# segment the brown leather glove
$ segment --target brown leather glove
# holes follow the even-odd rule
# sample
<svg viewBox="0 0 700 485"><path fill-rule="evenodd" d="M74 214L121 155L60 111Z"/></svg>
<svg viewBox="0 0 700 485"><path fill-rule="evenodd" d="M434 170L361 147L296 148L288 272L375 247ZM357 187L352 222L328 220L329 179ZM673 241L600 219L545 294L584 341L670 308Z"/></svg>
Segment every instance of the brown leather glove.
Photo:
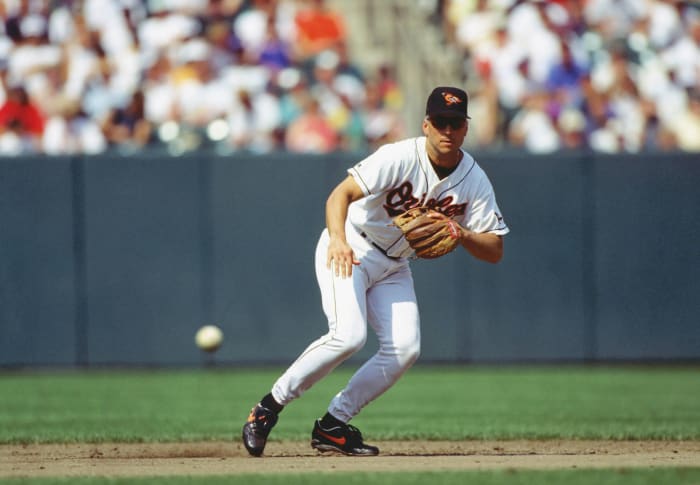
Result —
<svg viewBox="0 0 700 485"><path fill-rule="evenodd" d="M436 213L436 211L423 207L418 207L407 210L393 219L393 223L400 228L409 244L415 250L417 257L432 259L440 257L454 250L459 243L460 233L457 223L451 220L437 219L430 216L431 213Z"/></svg>

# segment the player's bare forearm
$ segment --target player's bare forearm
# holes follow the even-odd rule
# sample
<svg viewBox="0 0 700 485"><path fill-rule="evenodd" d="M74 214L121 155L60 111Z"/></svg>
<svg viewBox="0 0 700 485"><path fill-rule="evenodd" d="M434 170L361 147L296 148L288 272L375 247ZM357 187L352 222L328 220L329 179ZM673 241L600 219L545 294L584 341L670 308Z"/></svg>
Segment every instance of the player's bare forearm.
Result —
<svg viewBox="0 0 700 485"><path fill-rule="evenodd" d="M458 227L460 232L459 239L460 244L474 257L481 260L492 263L497 263L502 259L503 253L503 241L502 236L490 233L478 233L471 231L452 221L455 226ZM441 213L434 212L429 215L435 219L448 221L450 218Z"/></svg>
<svg viewBox="0 0 700 485"><path fill-rule="evenodd" d="M461 245L473 256L478 259L495 264L501 260L503 255L503 240L501 236L490 233L475 233L465 228L461 228L462 235L460 239Z"/></svg>
<svg viewBox="0 0 700 485"><path fill-rule="evenodd" d="M360 188L350 175L338 185L331 193L326 202L326 223L330 238L327 257L327 268L333 266L336 276L346 277L352 275L352 266L360 263L355 258L353 252L346 239L345 226L349 205L364 195Z"/></svg>
<svg viewBox="0 0 700 485"><path fill-rule="evenodd" d="M353 177L349 176L333 189L326 202L326 223L331 239L338 238L345 241L345 224L349 205L354 201L360 199L364 195L360 188L355 181Z"/></svg>

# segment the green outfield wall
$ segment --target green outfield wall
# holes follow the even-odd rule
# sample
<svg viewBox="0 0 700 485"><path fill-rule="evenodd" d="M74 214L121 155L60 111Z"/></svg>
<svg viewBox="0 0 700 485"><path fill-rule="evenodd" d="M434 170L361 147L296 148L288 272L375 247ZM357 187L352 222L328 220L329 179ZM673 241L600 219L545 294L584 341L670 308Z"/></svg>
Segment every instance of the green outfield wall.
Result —
<svg viewBox="0 0 700 485"><path fill-rule="evenodd" d="M324 204L327 194L362 154L304 157L283 154L223 156L204 152L174 158L153 152L135 156L0 159L0 366L200 365L205 359L192 343L195 330L204 323L217 323L225 333L225 343L213 359L223 364L289 363L311 340L326 331L312 262L316 241L324 223ZM422 361L501 362L700 360L700 158L696 155L607 156L588 154L529 156L516 153L474 153L491 178L511 233L505 238L505 259L496 266L473 260L462 250L436 261L417 261L412 264L422 317ZM366 357L377 348L373 338L355 359Z"/></svg>

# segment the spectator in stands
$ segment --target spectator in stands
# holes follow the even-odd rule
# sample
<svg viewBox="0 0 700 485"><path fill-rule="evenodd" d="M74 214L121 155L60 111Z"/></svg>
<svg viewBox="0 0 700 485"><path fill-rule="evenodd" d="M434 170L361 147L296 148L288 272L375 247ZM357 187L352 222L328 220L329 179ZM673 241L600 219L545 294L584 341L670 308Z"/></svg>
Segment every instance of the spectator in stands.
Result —
<svg viewBox="0 0 700 485"><path fill-rule="evenodd" d="M177 114L177 121L197 130L203 129L213 120L224 117L234 104L236 92L215 72L210 61L211 47L203 38L196 38L179 44L176 50L171 51L173 68L170 74L175 91L175 110Z"/></svg>
<svg viewBox="0 0 700 485"><path fill-rule="evenodd" d="M234 49L234 61L232 65L227 66L218 73L218 77L230 88L233 95L243 89L250 92L261 92L265 90L275 75L275 70L259 63L258 54L245 49L243 45L239 44Z"/></svg>
<svg viewBox="0 0 700 485"><path fill-rule="evenodd" d="M281 38L277 30L274 17L268 17L266 27L266 35L262 43L258 56L258 63L274 71L276 71L290 66L292 62L292 58L291 48L286 41Z"/></svg>
<svg viewBox="0 0 700 485"><path fill-rule="evenodd" d="M31 94L31 88L29 84L36 75L40 75L44 69L57 65L62 59L61 46L49 44L46 35L46 20L42 15L34 14L21 18L19 26L21 38L13 44L7 58L7 66L8 80L13 83L22 83Z"/></svg>
<svg viewBox="0 0 700 485"><path fill-rule="evenodd" d="M115 66L109 59L103 49L96 49L97 56L94 60L94 65L84 80L84 85L75 94L74 100L79 103L83 112L92 119L101 124L104 120L115 107L124 105L128 100L125 93L117 88L115 84L116 75Z"/></svg>
<svg viewBox="0 0 700 485"><path fill-rule="evenodd" d="M313 57L327 49L336 49L340 45L346 42L346 27L342 17L328 6L325 0L302 0L301 5L294 18L296 29L296 40L295 44L297 59L302 62Z"/></svg>
<svg viewBox="0 0 700 485"><path fill-rule="evenodd" d="M241 45L251 59L258 60L263 50L270 49L270 38L278 40L283 43L289 43L292 35L291 30L287 23L291 23L291 13L287 11L288 2L280 2L276 0L251 0L234 19L233 30Z"/></svg>
<svg viewBox="0 0 700 485"><path fill-rule="evenodd" d="M473 118L479 122L471 124L467 136L467 143L476 146L487 146L494 147L503 142L499 136L500 120L499 97L498 87L492 74L492 70L490 64L484 63L477 66L480 82L473 87L470 92L469 108Z"/></svg>
<svg viewBox="0 0 700 485"><path fill-rule="evenodd" d="M336 53L338 57L338 64L336 68L338 74L344 76L348 76L362 82L364 82L369 73L366 73L355 64L348 48L347 43L343 42L337 45L337 46L331 50Z"/></svg>
<svg viewBox="0 0 700 485"><path fill-rule="evenodd" d="M559 106L574 106L580 104L580 88L582 80L588 73L587 67L579 63L575 58L568 43L560 39L560 45L561 59L551 67L546 79L545 87L557 100Z"/></svg>
<svg viewBox="0 0 700 485"><path fill-rule="evenodd" d="M176 108L176 89L172 74L172 64L167 56L161 55L150 65L145 68L145 78L142 84L142 88L144 95L144 106L145 118L155 126L161 126L171 121L179 119L179 115Z"/></svg>
<svg viewBox="0 0 700 485"><path fill-rule="evenodd" d="M152 141L153 131L153 127L151 123L145 119L144 100L143 92L139 90L132 97L126 106L114 109L106 118L102 128L105 135L106 139L110 145L123 148L130 150L136 150L144 147Z"/></svg>
<svg viewBox="0 0 700 485"><path fill-rule="evenodd" d="M390 109L398 111L403 108L404 100L404 96L399 83L396 77L394 69L392 65L387 63L383 63L378 68L376 73L377 77L376 84L384 106Z"/></svg>
<svg viewBox="0 0 700 485"><path fill-rule="evenodd" d="M13 2L0 2L1 6L0 12L4 14L0 18L4 20L4 30L7 36L15 43L20 43L25 38L26 32L22 33L21 21L34 13L30 9L31 6L29 1L23 0L25 1Z"/></svg>
<svg viewBox="0 0 700 485"><path fill-rule="evenodd" d="M261 92L253 93L246 90L240 90L237 94L237 99L229 113L227 119L229 130L229 146L235 150L247 150L259 153L266 153L280 148L278 141L278 135L277 131L280 127L281 121L280 102L274 94L266 90Z"/></svg>
<svg viewBox="0 0 700 485"><path fill-rule="evenodd" d="M210 21L207 24L204 36L210 47L210 61L212 68L219 76L223 70L236 62L236 56L235 51L240 48L240 41L232 31L231 23L224 20Z"/></svg>
<svg viewBox="0 0 700 485"><path fill-rule="evenodd" d="M587 142L585 130L586 126L585 116L576 107L568 107L560 112L556 120L555 128L559 134L560 144L560 149L571 150L581 150L587 148Z"/></svg>
<svg viewBox="0 0 700 485"><path fill-rule="evenodd" d="M521 48L528 62L528 76L530 80L540 85L544 83L553 65L560 60L560 40L556 32L556 28L550 16L553 9L557 12L561 12L561 8L558 4L544 0L518 1L509 11L509 15L506 22L509 39Z"/></svg>
<svg viewBox="0 0 700 485"><path fill-rule="evenodd" d="M451 23L453 28L448 23L448 37L453 38L459 48L471 54L477 55L486 45L490 43L498 28L504 21L504 12L491 6L489 0L478 0L474 2L450 2L449 13L452 17ZM473 8L469 8L465 3L473 4Z"/></svg>
<svg viewBox="0 0 700 485"><path fill-rule="evenodd" d="M691 12L686 19L685 29L676 31L676 36L664 50L662 50L659 56L664 63L672 70L674 79L676 83L684 88L697 88L700 84L700 5L698 5L697 10Z"/></svg>
<svg viewBox="0 0 700 485"><path fill-rule="evenodd" d="M264 41L258 57L258 62L262 65L273 71L277 71L289 67L292 63L290 49L286 42L281 39L271 20L269 20L267 26L267 36Z"/></svg>
<svg viewBox="0 0 700 485"><path fill-rule="evenodd" d="M333 50L323 50L316 58L312 74L311 93L320 104L321 111L327 119L333 123L336 129L340 129L339 125L342 121L334 122L343 118L346 107L342 98L346 96L351 106L358 106L363 102L365 95L365 87L363 81L352 75L339 72L340 62L340 56Z"/></svg>
<svg viewBox="0 0 700 485"><path fill-rule="evenodd" d="M40 151L41 146L40 142L45 126L45 117L31 100L25 89L20 85L11 85L6 88L6 99L0 108L0 135L2 135L7 146L12 146L33 152Z"/></svg>
<svg viewBox="0 0 700 485"><path fill-rule="evenodd" d="M82 110L81 105L77 102L66 107L61 115L52 117L47 123L43 138L43 151L49 155L98 154L104 152L108 146L106 139L99 124Z"/></svg>
<svg viewBox="0 0 700 485"><path fill-rule="evenodd" d="M532 96L538 95L543 92L543 86L532 79L530 68L530 60L526 55L519 58L513 58L496 64L496 82L498 87L499 101L499 106L502 116L501 133L504 138L508 139L508 134L512 120L520 113L528 109L528 100L532 100ZM535 104L541 104L539 95ZM511 64L514 60L516 64Z"/></svg>
<svg viewBox="0 0 700 485"><path fill-rule="evenodd" d="M679 148L685 151L692 152L700 152L700 86L697 89L691 90L688 95L688 102L687 109L683 112L679 114L673 126L677 139Z"/></svg>
<svg viewBox="0 0 700 485"><path fill-rule="evenodd" d="M523 109L517 112L509 126L508 135L508 142L517 147L523 147L532 153L550 153L562 148L559 133L550 114L549 104L551 100L545 91L537 91L528 95L524 98Z"/></svg>
<svg viewBox="0 0 700 485"><path fill-rule="evenodd" d="M339 148L343 150L362 152L368 150L368 146L367 139L365 135L365 121L361 108L346 95L341 95L342 110L337 111L339 115L335 121L336 128L340 137Z"/></svg>
<svg viewBox="0 0 700 485"><path fill-rule="evenodd" d="M308 85L305 74L298 68L286 68L277 73L274 79L274 82L279 94L281 123L281 129L286 130L293 120L299 117L303 111L304 104L308 95Z"/></svg>
<svg viewBox="0 0 700 485"><path fill-rule="evenodd" d="M386 143L398 140L405 136L405 127L403 123L402 118L397 111L387 108L380 86L376 79L370 79L366 84L366 92L365 101L362 109L363 113L365 136L370 150L373 150Z"/></svg>
<svg viewBox="0 0 700 485"><path fill-rule="evenodd" d="M285 141L286 146L289 151L300 153L320 154L334 152L339 146L339 139L338 135L331 124L323 116L319 102L312 95L307 95L303 102L301 115L289 124L287 129Z"/></svg>

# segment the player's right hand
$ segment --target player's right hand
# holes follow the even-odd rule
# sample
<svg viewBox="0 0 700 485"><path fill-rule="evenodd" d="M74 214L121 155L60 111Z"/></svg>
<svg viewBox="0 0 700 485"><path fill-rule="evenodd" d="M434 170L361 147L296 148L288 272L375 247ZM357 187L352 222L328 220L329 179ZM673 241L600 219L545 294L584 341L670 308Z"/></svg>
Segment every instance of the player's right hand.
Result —
<svg viewBox="0 0 700 485"><path fill-rule="evenodd" d="M349 244L345 241L338 238L331 238L329 243L327 257L327 268L334 272L335 276L343 278L349 277L352 275L353 265L359 265L360 261L355 259L353 251Z"/></svg>

